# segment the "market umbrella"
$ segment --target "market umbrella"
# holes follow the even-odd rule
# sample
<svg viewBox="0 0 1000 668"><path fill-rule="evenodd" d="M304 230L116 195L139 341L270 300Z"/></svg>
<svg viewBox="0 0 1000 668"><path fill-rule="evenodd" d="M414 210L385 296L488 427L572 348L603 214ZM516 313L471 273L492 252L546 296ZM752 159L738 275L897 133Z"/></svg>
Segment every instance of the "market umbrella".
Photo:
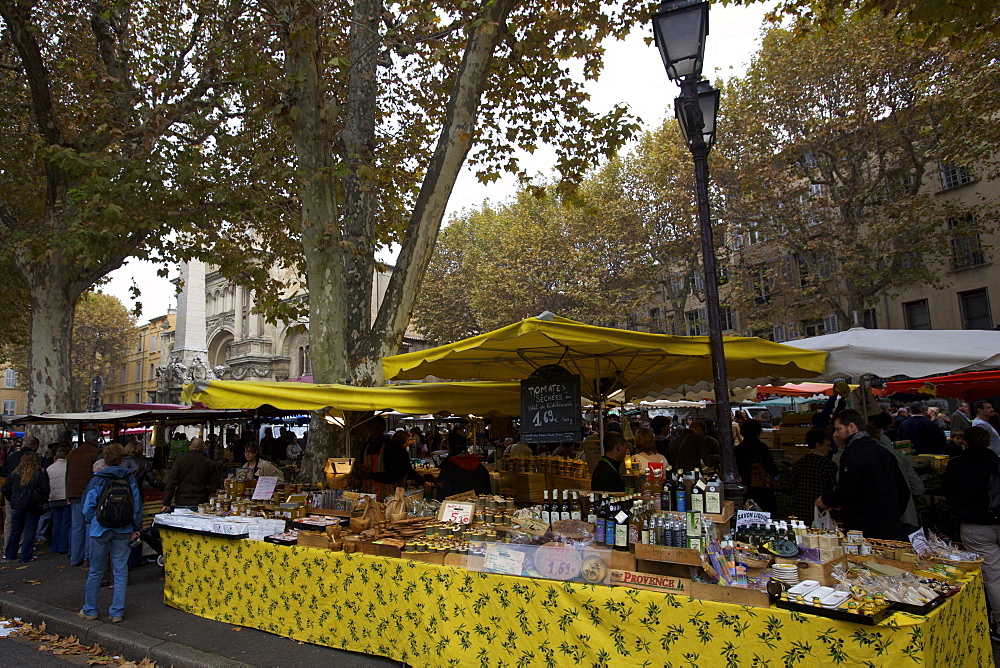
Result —
<svg viewBox="0 0 1000 668"><path fill-rule="evenodd" d="M930 377L912 380L897 381L886 383L884 388L886 395L897 393L914 394L933 396L946 396L970 400L1000 395L1000 371L982 371L944 376Z"/></svg>
<svg viewBox="0 0 1000 668"><path fill-rule="evenodd" d="M585 395L593 389L596 399L603 401L616 390L624 390L624 399L643 398L666 387L699 382L713 377L708 336L671 336L592 326L546 313L490 332L427 350L386 357L382 361L386 379L420 379L431 375L447 379L511 380L528 378L537 368L548 365L560 365L581 376ZM726 364L731 378L754 378L766 381L772 378L802 379L818 376L824 371L825 353L800 350L754 337L724 337Z"/></svg>
<svg viewBox="0 0 1000 668"><path fill-rule="evenodd" d="M256 409L266 404L282 410L305 410L322 411L343 419L345 412L365 412L393 410L408 414L423 414L445 412L467 415L518 415L520 411L520 388L517 382L415 383L376 387L364 387L335 384L199 380L183 386L182 400L215 408Z"/></svg>
<svg viewBox="0 0 1000 668"><path fill-rule="evenodd" d="M1000 369L1000 331L964 330L899 330L854 328L843 332L789 341L786 345L804 349L828 352L825 371L816 377L825 380L835 380L839 378L859 378L866 375L885 377L900 375L919 377L954 372Z"/></svg>

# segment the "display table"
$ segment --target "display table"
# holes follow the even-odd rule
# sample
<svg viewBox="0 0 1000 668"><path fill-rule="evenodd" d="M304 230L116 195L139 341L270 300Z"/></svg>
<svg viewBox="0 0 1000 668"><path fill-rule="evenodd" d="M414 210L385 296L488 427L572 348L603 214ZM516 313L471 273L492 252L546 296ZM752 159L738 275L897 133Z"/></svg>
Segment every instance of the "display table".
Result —
<svg viewBox="0 0 1000 668"><path fill-rule="evenodd" d="M415 666L466 665L663 665L669 653L671 663L709 666L784 665L984 666L993 663L979 573L958 593L926 617L897 612L879 626L871 627L772 608L759 609L628 588L558 582L475 572L409 560L182 533L161 529L166 566L164 594L166 604L199 616L258 629L310 643L389 657Z"/></svg>

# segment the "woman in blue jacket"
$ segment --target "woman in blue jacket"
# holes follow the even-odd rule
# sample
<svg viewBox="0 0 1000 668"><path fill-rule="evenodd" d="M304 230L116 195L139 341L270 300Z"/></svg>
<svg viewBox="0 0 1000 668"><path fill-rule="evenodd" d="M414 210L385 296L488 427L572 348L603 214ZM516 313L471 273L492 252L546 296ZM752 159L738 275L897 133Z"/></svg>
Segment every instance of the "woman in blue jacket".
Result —
<svg viewBox="0 0 1000 668"><path fill-rule="evenodd" d="M129 542L138 539L142 521L142 504L138 486L132 472L121 465L124 458L124 450L121 445L113 443L104 448L104 460L106 467L94 475L84 494L82 514L89 529L90 543L90 563L83 609L77 614L84 619L93 620L98 616L97 603L101 580L109 557L113 576L113 597L109 612L111 623L117 623L123 620L128 573ZM102 493L107 486L117 480L125 480L131 493L131 508L126 507L127 497L112 508L109 500L105 498L105 508L101 507ZM112 523L120 526L106 526L102 521L108 522L107 517L112 514L118 514L122 519Z"/></svg>

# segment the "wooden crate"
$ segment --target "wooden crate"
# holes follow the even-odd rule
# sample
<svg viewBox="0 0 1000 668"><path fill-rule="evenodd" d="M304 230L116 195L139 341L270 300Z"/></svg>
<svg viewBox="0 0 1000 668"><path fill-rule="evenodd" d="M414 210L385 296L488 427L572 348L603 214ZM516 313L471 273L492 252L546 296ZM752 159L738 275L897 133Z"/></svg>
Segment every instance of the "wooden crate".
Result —
<svg viewBox="0 0 1000 668"><path fill-rule="evenodd" d="M798 564L798 569L799 581L810 580L817 580L821 585L828 586L837 584L832 575L834 568L839 564L845 564L847 561L847 555L842 556L821 564L799 561L793 558L776 557L773 563Z"/></svg>
<svg viewBox="0 0 1000 668"><path fill-rule="evenodd" d="M575 491L590 491L591 478L578 478L567 476L552 474L545 474L546 478L545 489L551 490L553 489Z"/></svg>
<svg viewBox="0 0 1000 668"><path fill-rule="evenodd" d="M635 558L641 560L656 561L695 566L702 566L701 552L697 549L679 548L656 545L641 544L636 544Z"/></svg>
<svg viewBox="0 0 1000 668"><path fill-rule="evenodd" d="M516 503L527 505L542 503L543 499L543 491L547 489L547 474L541 473L527 473L499 472L498 477L499 490L508 490L514 497Z"/></svg>
<svg viewBox="0 0 1000 668"><path fill-rule="evenodd" d="M325 532L313 532L303 531L298 534L297 539L297 545L301 547L309 547L326 549L330 549L330 542L329 538Z"/></svg>
<svg viewBox="0 0 1000 668"><path fill-rule="evenodd" d="M717 602L730 603L738 605L766 608L770 607L770 598L767 593L756 589L724 586L698 582L692 582L690 586L690 598L695 599L708 600Z"/></svg>

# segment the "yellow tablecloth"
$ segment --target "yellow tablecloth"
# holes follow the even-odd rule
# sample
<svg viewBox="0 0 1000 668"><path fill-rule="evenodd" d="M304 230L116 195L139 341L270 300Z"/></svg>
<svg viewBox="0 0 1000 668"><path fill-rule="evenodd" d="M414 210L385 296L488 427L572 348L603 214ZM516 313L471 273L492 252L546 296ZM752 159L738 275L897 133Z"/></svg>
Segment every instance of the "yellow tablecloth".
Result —
<svg viewBox="0 0 1000 668"><path fill-rule="evenodd" d="M474 572L414 561L188 534L164 529L162 533L166 560L165 603L203 617L264 630L306 642L389 657L417 666L473 665L490 666L646 665L757 666L985 666L993 664L981 582L978 573L959 593L926 617L897 613L878 626L870 627L777 609L751 608L625 588L572 584Z"/></svg>

